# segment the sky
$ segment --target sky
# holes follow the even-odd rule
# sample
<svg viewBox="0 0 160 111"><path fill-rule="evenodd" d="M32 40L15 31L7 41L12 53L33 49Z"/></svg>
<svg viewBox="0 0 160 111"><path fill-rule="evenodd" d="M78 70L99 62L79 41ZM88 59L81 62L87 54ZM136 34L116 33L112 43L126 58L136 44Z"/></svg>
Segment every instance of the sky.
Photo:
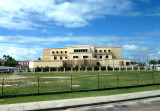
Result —
<svg viewBox="0 0 160 111"><path fill-rule="evenodd" d="M18 60L36 60L42 56L43 49L58 48L64 48L69 45L93 45L96 47L106 46L117 47L122 47L123 56L126 58L130 58L135 61L157 59L155 60L160 60L160 0L31 0L0 0L0 59L4 55L9 55Z"/></svg>

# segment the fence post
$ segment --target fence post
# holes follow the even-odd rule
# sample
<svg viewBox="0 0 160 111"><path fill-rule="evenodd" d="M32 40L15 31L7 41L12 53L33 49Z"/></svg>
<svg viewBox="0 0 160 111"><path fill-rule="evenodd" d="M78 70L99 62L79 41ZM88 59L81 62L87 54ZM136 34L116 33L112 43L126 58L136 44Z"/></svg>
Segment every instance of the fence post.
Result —
<svg viewBox="0 0 160 111"><path fill-rule="evenodd" d="M71 88L71 92L72 90L72 74L71 77L71 87L70 85Z"/></svg>
<svg viewBox="0 0 160 111"><path fill-rule="evenodd" d="M38 77L38 95L39 93L39 75Z"/></svg>
<svg viewBox="0 0 160 111"><path fill-rule="evenodd" d="M153 85L155 83L154 80L154 75L152 71L152 75Z"/></svg>
<svg viewBox="0 0 160 111"><path fill-rule="evenodd" d="M98 90L99 88L99 73L98 75Z"/></svg>
<svg viewBox="0 0 160 111"><path fill-rule="evenodd" d="M117 76L117 87L119 86L118 82L119 84L118 79L118 73Z"/></svg>
<svg viewBox="0 0 160 111"><path fill-rule="evenodd" d="M4 91L4 78L3 76L2 85L2 96L5 94L3 93Z"/></svg>
<svg viewBox="0 0 160 111"><path fill-rule="evenodd" d="M137 78L137 86L138 84L138 74L136 74Z"/></svg>

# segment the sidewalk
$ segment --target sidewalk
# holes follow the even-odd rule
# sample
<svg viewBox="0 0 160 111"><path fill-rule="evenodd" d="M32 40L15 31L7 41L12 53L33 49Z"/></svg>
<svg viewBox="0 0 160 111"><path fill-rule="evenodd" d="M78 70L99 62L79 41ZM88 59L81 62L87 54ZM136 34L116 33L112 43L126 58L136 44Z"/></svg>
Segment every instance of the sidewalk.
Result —
<svg viewBox="0 0 160 111"><path fill-rule="evenodd" d="M34 102L26 103L12 104L0 105L0 111L16 111L33 110L42 110L43 108L43 111L46 109L57 109L70 108L78 106L99 105L98 104L110 103L119 102L130 100L135 100L141 98L141 99L150 97L154 97L159 96L160 98L160 90L152 90L154 91L149 91L133 93L123 94L107 96L92 97L80 98L68 99L60 100L44 101Z"/></svg>

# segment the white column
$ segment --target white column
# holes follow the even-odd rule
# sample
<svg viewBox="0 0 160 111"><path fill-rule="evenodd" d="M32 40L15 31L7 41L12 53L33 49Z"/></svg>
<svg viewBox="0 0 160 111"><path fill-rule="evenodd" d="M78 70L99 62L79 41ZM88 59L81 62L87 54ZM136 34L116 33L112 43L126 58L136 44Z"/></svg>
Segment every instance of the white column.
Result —
<svg viewBox="0 0 160 111"><path fill-rule="evenodd" d="M101 66L99 66L99 72L101 72Z"/></svg>
<svg viewBox="0 0 160 111"><path fill-rule="evenodd" d="M106 71L108 71L108 66L106 66Z"/></svg>
<svg viewBox="0 0 160 111"><path fill-rule="evenodd" d="M94 72L94 67L92 65L92 72Z"/></svg>

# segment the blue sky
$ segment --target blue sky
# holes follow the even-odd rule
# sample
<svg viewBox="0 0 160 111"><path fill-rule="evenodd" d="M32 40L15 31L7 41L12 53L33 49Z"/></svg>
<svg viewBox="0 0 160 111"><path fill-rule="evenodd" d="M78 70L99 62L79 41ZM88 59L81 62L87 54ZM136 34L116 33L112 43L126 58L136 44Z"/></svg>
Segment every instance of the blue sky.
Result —
<svg viewBox="0 0 160 111"><path fill-rule="evenodd" d="M134 59L132 58L137 58L137 60L141 58L147 59L160 59L160 44L159 46L160 38L160 0L31 0L33 1L25 0L0 0L0 58L4 55L10 55L18 60L36 60L43 55L42 54L43 49L65 47L68 45L86 45L105 46L122 47L124 57Z"/></svg>

